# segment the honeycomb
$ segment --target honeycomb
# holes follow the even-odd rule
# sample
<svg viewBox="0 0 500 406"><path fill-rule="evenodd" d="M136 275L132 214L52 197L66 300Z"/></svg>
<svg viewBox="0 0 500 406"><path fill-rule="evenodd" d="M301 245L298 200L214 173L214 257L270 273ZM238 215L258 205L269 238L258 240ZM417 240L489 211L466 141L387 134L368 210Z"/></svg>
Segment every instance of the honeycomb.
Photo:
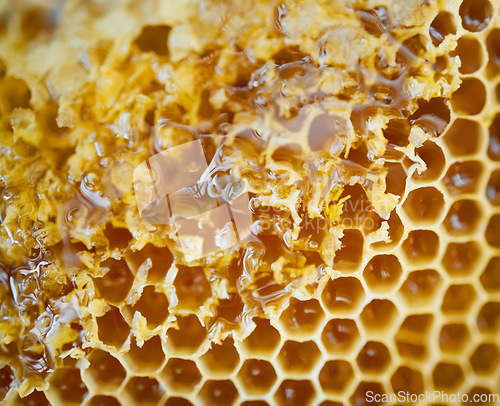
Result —
<svg viewBox="0 0 500 406"><path fill-rule="evenodd" d="M499 405L500 388L500 3L495 0L254 0L170 0L166 1L100 0L5 0L0 3L0 400L7 405L160 405L164 406L259 405ZM229 249L188 262L177 245L174 227L143 222L134 193L133 172L140 163L161 151L199 139L216 175L230 174L245 180L253 223L250 237ZM418 397L436 391L442 394L438 398Z"/></svg>

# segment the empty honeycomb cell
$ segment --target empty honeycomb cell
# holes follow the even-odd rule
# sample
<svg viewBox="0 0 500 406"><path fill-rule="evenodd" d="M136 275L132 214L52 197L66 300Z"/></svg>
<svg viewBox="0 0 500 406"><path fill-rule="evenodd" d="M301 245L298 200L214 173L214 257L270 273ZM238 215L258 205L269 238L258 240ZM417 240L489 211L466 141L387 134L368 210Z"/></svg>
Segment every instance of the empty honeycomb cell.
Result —
<svg viewBox="0 0 500 406"><path fill-rule="evenodd" d="M50 378L50 399L52 395L56 397L58 401L68 405L80 405L83 401L87 393L87 388L81 379L80 370L75 368L57 368Z"/></svg>
<svg viewBox="0 0 500 406"><path fill-rule="evenodd" d="M345 229L343 236L340 241L342 246L335 253L334 262L333 266L337 269L349 271L354 270L358 267L362 260L364 249L364 241L363 234L358 229Z"/></svg>
<svg viewBox="0 0 500 406"><path fill-rule="evenodd" d="M443 301L441 308L442 312L446 314L451 313L463 314L468 311L470 307L476 298L477 295L472 285L464 284L466 285L453 285L449 286L444 296Z"/></svg>
<svg viewBox="0 0 500 406"><path fill-rule="evenodd" d="M167 330L167 337L168 335L167 345L176 353L187 354L191 354L197 351L203 341L204 341L207 334L206 329L201 324L196 315L188 315L190 316L178 317L177 320L178 329L173 327Z"/></svg>
<svg viewBox="0 0 500 406"><path fill-rule="evenodd" d="M164 380L167 384L169 388L174 389L178 392L182 392L191 393L193 389L201 380L202 376L194 361L178 358L170 358L160 375L160 379Z"/></svg>
<svg viewBox="0 0 500 406"><path fill-rule="evenodd" d="M252 359L248 359L243 364L238 374L238 378L247 393L253 396L256 395L263 395L267 393L275 383L277 376L272 364L264 360Z"/></svg>
<svg viewBox="0 0 500 406"><path fill-rule="evenodd" d="M310 371L315 365L321 354L317 346L314 341L299 342L288 340L283 345L278 355L278 361L281 366L283 371L287 373L300 374L304 374Z"/></svg>
<svg viewBox="0 0 500 406"><path fill-rule="evenodd" d="M402 267L397 257L393 255L377 255L371 259L365 267L363 273L364 278L371 291L381 293L389 291L395 287L400 280L402 272Z"/></svg>
<svg viewBox="0 0 500 406"><path fill-rule="evenodd" d="M494 214L490 219L487 225L485 236L487 241L491 246L496 248L500 248L500 214Z"/></svg>
<svg viewBox="0 0 500 406"><path fill-rule="evenodd" d="M116 398L112 396L102 395L95 395L87 401L86 406L120 406L121 404Z"/></svg>
<svg viewBox="0 0 500 406"><path fill-rule="evenodd" d="M329 281L324 288L321 298L324 305L334 315L353 313L360 305L364 298L364 291L359 279L352 277L340 277Z"/></svg>
<svg viewBox="0 0 500 406"><path fill-rule="evenodd" d="M178 397L169 397L164 404L164 406L193 406L191 402L184 398Z"/></svg>
<svg viewBox="0 0 500 406"><path fill-rule="evenodd" d="M483 343L478 346L474 351L471 356L469 360L472 367L475 372L481 374L490 374L494 372L494 370L498 368L499 352L497 345L490 343Z"/></svg>
<svg viewBox="0 0 500 406"><path fill-rule="evenodd" d="M442 351L446 353L461 353L470 340L470 333L468 328L465 324L459 323L453 323L449 324L443 325L440 331L439 340L439 344Z"/></svg>
<svg viewBox="0 0 500 406"><path fill-rule="evenodd" d="M424 379L421 372L411 368L404 366L400 366L394 373L391 378L391 383L394 393L397 393L401 391L406 392L413 394L419 394L424 392Z"/></svg>
<svg viewBox="0 0 500 406"><path fill-rule="evenodd" d="M160 282L164 280L173 262L173 256L168 248L161 248L157 247L152 244L147 244L141 251L129 252L126 255L126 260L130 268L136 274L139 268L149 260L151 266L148 270L147 280L150 282Z"/></svg>
<svg viewBox="0 0 500 406"><path fill-rule="evenodd" d="M433 303L439 288L442 282L442 278L437 271L430 269L422 270L411 272L401 287L400 291L407 303L413 305L428 305Z"/></svg>
<svg viewBox="0 0 500 406"><path fill-rule="evenodd" d="M489 179L486 192L487 197L491 204L495 206L500 206L500 170L496 170L492 172L492 173Z"/></svg>
<svg viewBox="0 0 500 406"><path fill-rule="evenodd" d="M380 383L376 382L366 382L364 381L359 384L354 392L350 398L350 402L351 406L381 406L387 403L382 401L383 396L386 395L385 391L383 387Z"/></svg>
<svg viewBox="0 0 500 406"><path fill-rule="evenodd" d="M386 181L386 193L389 193L400 196L403 196L406 188L406 180L407 176L406 171L402 163L396 162L386 162L385 166L387 170Z"/></svg>
<svg viewBox="0 0 500 406"><path fill-rule="evenodd" d="M148 405L155 406L159 404L164 392L163 388L160 385L157 380L149 377L140 377L134 376L126 383L124 394L129 400L130 404L139 405Z"/></svg>
<svg viewBox="0 0 500 406"><path fill-rule="evenodd" d="M411 315L407 317L400 327L395 337L396 345L400 356L408 359L421 361L425 360L428 354L427 345L428 347L430 330L433 322L433 316L428 314L420 314L418 315Z"/></svg>
<svg viewBox="0 0 500 406"><path fill-rule="evenodd" d="M377 250L383 250L387 248L391 248L397 245L400 241L403 236L404 232L404 227L402 222L395 210L393 210L387 222L389 229L388 231L390 240L389 242L384 242L384 241L372 243L371 247Z"/></svg>
<svg viewBox="0 0 500 406"><path fill-rule="evenodd" d="M442 264L450 276L465 276L473 274L481 252L480 248L476 242L472 241L470 241L463 243L450 242L447 247L442 260Z"/></svg>
<svg viewBox="0 0 500 406"><path fill-rule="evenodd" d="M489 158L495 161L500 161L500 114L496 114L495 118L489 128L489 137L488 154ZM498 30L499 34L499 49L500 47L500 30ZM500 49L499 51L499 67L500 65Z"/></svg>
<svg viewBox="0 0 500 406"><path fill-rule="evenodd" d="M432 374L433 378L434 388L442 390L453 390L459 386L464 380L464 375L462 370L460 366L452 363L440 362L435 367Z"/></svg>
<svg viewBox="0 0 500 406"><path fill-rule="evenodd" d="M18 395L12 402L12 406L50 406L50 404L46 397L44 392L35 390L31 394L21 399Z"/></svg>
<svg viewBox="0 0 500 406"><path fill-rule="evenodd" d="M408 195L403 205L403 207L411 221L416 224L424 225L435 224L439 219L444 208L444 203L445 205L443 194L437 189L433 187L423 187L411 191Z"/></svg>
<svg viewBox="0 0 500 406"><path fill-rule="evenodd" d="M356 359L358 365L361 371L366 372L375 373L379 373L385 370L388 366L391 360L391 356L387 347L383 344L379 342L372 341L368 341L360 351Z"/></svg>
<svg viewBox="0 0 500 406"><path fill-rule="evenodd" d="M486 333L493 333L498 332L500 325L500 303L496 302L489 302L484 304L480 310L477 317L477 324L480 331Z"/></svg>
<svg viewBox="0 0 500 406"><path fill-rule="evenodd" d="M392 301L384 299L373 299L370 303L365 306L360 315L360 319L365 330L370 333L380 333L384 334L393 323L398 313L396 307Z"/></svg>
<svg viewBox="0 0 500 406"><path fill-rule="evenodd" d="M304 406L312 404L312 402L315 396L315 392L314 387L310 381L306 380L284 380L279 387L274 395L277 405L282 406Z"/></svg>
<svg viewBox="0 0 500 406"><path fill-rule="evenodd" d="M472 155L478 152L481 142L482 128L480 124L476 121L463 118L457 118L446 132L443 137L447 147L454 156L459 157Z"/></svg>
<svg viewBox="0 0 500 406"><path fill-rule="evenodd" d="M211 289L202 267L194 267L178 266L178 271L174 283L178 300L177 308L182 309L196 311L205 301L211 295Z"/></svg>
<svg viewBox="0 0 500 406"><path fill-rule="evenodd" d="M168 308L169 304L165 295L161 292L157 292L153 286L146 286L143 290L140 298L132 308L132 312L138 311L146 318L148 327L150 328L154 328L162 324L168 316Z"/></svg>
<svg viewBox="0 0 500 406"><path fill-rule="evenodd" d="M481 212L476 201L469 199L463 199L453 203L449 210L443 223L448 233L455 236L466 235L473 233L476 230L481 217Z"/></svg>
<svg viewBox="0 0 500 406"><path fill-rule="evenodd" d="M199 397L200 401L203 405L210 406L226 406L233 405L235 401L238 396L238 392L232 381L228 380L207 380L204 384L199 393Z"/></svg>
<svg viewBox="0 0 500 406"><path fill-rule="evenodd" d="M322 342L326 350L331 354L348 354L356 345L360 339L359 331L354 320L346 319L332 319L325 326L322 333Z"/></svg>
<svg viewBox="0 0 500 406"><path fill-rule="evenodd" d="M353 380L354 376L353 368L349 362L342 360L332 360L326 362L319 374L319 382L324 392L329 393L334 393L342 394Z"/></svg>
<svg viewBox="0 0 500 406"><path fill-rule="evenodd" d="M98 388L101 390L112 391L117 389L126 377L126 371L118 360L107 352L99 349L94 349L88 357L89 365L87 369L83 371L84 377L90 386L91 383L93 388Z"/></svg>
<svg viewBox="0 0 500 406"><path fill-rule="evenodd" d="M449 168L443 179L443 182L450 194L454 196L476 192L479 181L483 171L483 165L477 161L465 161L463 162L457 162L452 164Z"/></svg>
<svg viewBox="0 0 500 406"><path fill-rule="evenodd" d="M292 298L289 305L280 316L280 322L285 330L292 336L307 336L316 331L319 327L324 317L324 313L318 301L314 299L312 299L305 301L301 301L295 298Z"/></svg>
<svg viewBox="0 0 500 406"><path fill-rule="evenodd" d="M451 98L451 104L455 113L462 115L475 115L481 113L486 101L486 88L482 81L473 77L468 77L463 79L459 89L454 92Z"/></svg>
<svg viewBox="0 0 500 406"><path fill-rule="evenodd" d="M445 169L446 161L442 148L432 141L426 141L421 147L416 150L419 157L423 160L426 165L426 169L419 174L418 172L414 172L412 176L413 180L421 183L425 182L426 183L439 179Z"/></svg>
<svg viewBox="0 0 500 406"><path fill-rule="evenodd" d="M118 349L125 341L129 334L130 328L124 319L118 308L110 305L110 309L102 316L97 318L98 336L101 341L105 344L117 347Z"/></svg>
<svg viewBox="0 0 500 406"><path fill-rule="evenodd" d="M481 275L480 280L482 284L486 291L491 292L495 292L500 290L500 257L494 255L489 261L486 267Z"/></svg>
<svg viewBox="0 0 500 406"><path fill-rule="evenodd" d="M232 338L227 338L220 344L212 343L211 347L200 359L202 366L208 371L211 377L226 376L235 370L239 363L240 358L237 350L234 345L234 342Z"/></svg>
<svg viewBox="0 0 500 406"><path fill-rule="evenodd" d="M128 370L138 374L150 374L157 371L162 365L165 359L165 355L162 346L160 336L155 336L147 341L146 340L140 348L133 338L131 341L130 348L128 352L123 356L123 360Z"/></svg>
<svg viewBox="0 0 500 406"><path fill-rule="evenodd" d="M432 41L435 46L439 45L447 35L456 33L456 25L454 17L451 13L445 11L441 11L435 18L432 22L429 31Z"/></svg>
<svg viewBox="0 0 500 406"><path fill-rule="evenodd" d="M402 245L403 251L406 256L412 263L421 264L429 263L437 256L440 242L438 235L434 231L428 230L414 230L409 233L407 238Z"/></svg>
<svg viewBox="0 0 500 406"><path fill-rule="evenodd" d="M153 52L160 56L169 56L168 37L171 30L171 27L164 25L157 25L155 26L144 26L139 36L136 38L135 43L139 48L143 52Z"/></svg>
<svg viewBox="0 0 500 406"><path fill-rule="evenodd" d="M267 319L255 318L253 320L256 325L253 331L242 343L243 346L247 353L262 356L269 356L273 351L277 349L281 339L279 332L273 327Z"/></svg>
<svg viewBox="0 0 500 406"><path fill-rule="evenodd" d="M452 53L452 57L458 55L461 62L461 66L458 71L463 74L469 74L473 73L478 70L481 66L483 62L483 51L481 43L474 37L470 36L464 36L458 39L456 50Z"/></svg>
<svg viewBox="0 0 500 406"><path fill-rule="evenodd" d="M437 137L441 135L447 126L450 120L450 111L444 98L433 98L428 101L424 100L418 100L418 108L414 114L410 118L410 123L415 124L423 128L427 132Z"/></svg>
<svg viewBox="0 0 500 406"><path fill-rule="evenodd" d="M490 21L493 13L493 8L491 3L487 0L464 0L459 8L459 12L463 27L469 31L474 32L479 32L486 28Z"/></svg>
<svg viewBox="0 0 500 406"><path fill-rule="evenodd" d="M124 228L114 227L108 225L104 230L104 234L108 241L109 247L110 250L116 249L123 250L128 247L133 238L133 237L129 230Z"/></svg>
<svg viewBox="0 0 500 406"><path fill-rule="evenodd" d="M127 263L123 260L117 260L110 258L101 264L101 266L106 272L103 277L94 279L95 284L100 297L101 297L110 303L119 304L126 298L132 286L133 280L133 276L128 267Z"/></svg>
<svg viewBox="0 0 500 406"><path fill-rule="evenodd" d="M409 141L409 137L411 129L411 125L409 124L408 120L404 119L393 119L388 122L386 127L383 131L384 136L387 140L389 144L396 146L404 146L408 145Z"/></svg>

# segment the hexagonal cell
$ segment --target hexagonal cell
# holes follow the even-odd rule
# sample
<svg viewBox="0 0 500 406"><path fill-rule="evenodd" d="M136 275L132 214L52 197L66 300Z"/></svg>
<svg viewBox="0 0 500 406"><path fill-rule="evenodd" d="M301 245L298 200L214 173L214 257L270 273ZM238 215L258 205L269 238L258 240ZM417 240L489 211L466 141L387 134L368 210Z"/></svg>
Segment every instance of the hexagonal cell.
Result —
<svg viewBox="0 0 500 406"><path fill-rule="evenodd" d="M486 88L482 81L474 77L463 78L460 88L454 92L451 98L451 104L455 113L462 115L475 115L481 113L486 101Z"/></svg>
<svg viewBox="0 0 500 406"><path fill-rule="evenodd" d="M400 292L407 303L413 306L426 305L432 304L435 298L435 296L442 282L442 278L437 271L430 269L422 270L411 272L406 280L401 287Z"/></svg>
<svg viewBox="0 0 500 406"><path fill-rule="evenodd" d="M238 396L238 392L232 381L228 380L207 380L204 384L199 393L199 397L200 401L203 405L210 406L228 406L233 405L235 401Z"/></svg>
<svg viewBox="0 0 500 406"><path fill-rule="evenodd" d="M116 398L112 396L102 395L95 395L87 401L85 405L88 406L120 406L121 404Z"/></svg>
<svg viewBox="0 0 500 406"><path fill-rule="evenodd" d="M135 311L139 311L142 316L146 318L148 328L154 329L165 321L169 313L168 309L169 303L165 295L161 292L157 292L154 286L145 286L143 290L140 298L130 310L132 318Z"/></svg>
<svg viewBox="0 0 500 406"><path fill-rule="evenodd" d="M276 403L280 406L304 406L312 404L312 402L315 396L315 392L314 387L310 381L306 380L284 380L279 387L274 396Z"/></svg>
<svg viewBox="0 0 500 406"><path fill-rule="evenodd" d="M439 219L444 207L444 198L442 193L434 187L424 187L411 191L403 204L403 208L413 223L420 224L435 224Z"/></svg>
<svg viewBox="0 0 500 406"><path fill-rule="evenodd" d="M324 392L329 393L336 393L341 394L348 386L352 381L354 377L354 370L349 362L342 360L332 360L325 363L319 374L319 382Z"/></svg>
<svg viewBox="0 0 500 406"><path fill-rule="evenodd" d="M477 317L477 324L480 331L484 333L497 333L500 327L500 303L496 302L488 302L482 306Z"/></svg>
<svg viewBox="0 0 500 406"><path fill-rule="evenodd" d="M364 248L364 238L362 232L356 229L345 229L343 236L340 241L342 246L335 252L334 263L333 265L335 269L350 271L354 270L358 267L362 260Z"/></svg>
<svg viewBox="0 0 500 406"><path fill-rule="evenodd" d="M202 267L189 267L181 265L177 266L178 270L174 283L178 300L177 308L185 310L196 311L210 297L211 293L210 285L207 280L204 271Z"/></svg>
<svg viewBox="0 0 500 406"><path fill-rule="evenodd" d="M491 292L495 292L500 290L500 257L496 256L491 258L486 267L480 278L482 284L486 291Z"/></svg>
<svg viewBox="0 0 500 406"><path fill-rule="evenodd" d="M447 35L452 34L456 34L456 26L453 14L445 11L441 11L435 18L432 22L429 31L433 43L436 47L442 42Z"/></svg>
<svg viewBox="0 0 500 406"><path fill-rule="evenodd" d="M462 243L456 243L452 242L448 244L442 260L442 263L449 275L454 276L462 276L469 275L473 272L481 253L480 248L477 243L473 241Z"/></svg>
<svg viewBox="0 0 500 406"><path fill-rule="evenodd" d="M399 283L402 272L402 267L398 259L395 255L377 255L371 259L365 267L363 273L363 277L371 291L379 293L387 292L391 290Z"/></svg>
<svg viewBox="0 0 500 406"><path fill-rule="evenodd" d="M179 397L169 397L164 404L164 406L193 406L191 402L186 399Z"/></svg>
<svg viewBox="0 0 500 406"><path fill-rule="evenodd" d="M448 148L453 155L459 157L471 155L477 153L480 147L482 128L480 124L476 121L463 118L457 118L447 131L443 138Z"/></svg>
<svg viewBox="0 0 500 406"><path fill-rule="evenodd" d="M359 341L359 332L355 322L349 319L331 319L326 325L322 333L322 342L326 350L331 354L345 354L352 350Z"/></svg>
<svg viewBox="0 0 500 406"><path fill-rule="evenodd" d="M386 402L382 402L382 398L386 395L385 391L380 383L376 382L366 382L362 381L358 386L350 398L350 402L351 406L379 406L386 405ZM369 394L372 396L367 396Z"/></svg>
<svg viewBox="0 0 500 406"><path fill-rule="evenodd" d="M130 404L139 405L149 405L154 406L158 405L164 393L163 389L160 385L157 380L149 377L140 377L134 376L126 383L124 394L129 400Z"/></svg>
<svg viewBox="0 0 500 406"><path fill-rule="evenodd" d="M247 393L252 395L263 395L267 393L274 384L277 378L276 373L271 363L263 360L253 359L248 359L243 364L238 374L238 378Z"/></svg>
<svg viewBox="0 0 500 406"><path fill-rule="evenodd" d="M51 406L45 395L44 392L39 391L35 389L31 394L23 398L16 396L12 402L12 406Z"/></svg>
<svg viewBox="0 0 500 406"><path fill-rule="evenodd" d="M111 250L116 249L123 250L127 248L133 237L129 230L125 228L115 227L109 224L108 224L104 230L104 234L108 241L110 251Z"/></svg>
<svg viewBox="0 0 500 406"><path fill-rule="evenodd" d="M489 221L486 229L485 236L487 241L491 246L496 248L500 248L500 214L496 214L491 217Z"/></svg>
<svg viewBox="0 0 500 406"><path fill-rule="evenodd" d="M483 171L483 165L477 161L466 161L462 162L457 162L451 165L443 178L443 182L449 193L453 196L457 196L462 194L475 193L481 176Z"/></svg>
<svg viewBox="0 0 500 406"><path fill-rule="evenodd" d="M489 128L489 136L488 155L490 159L496 161L500 161L500 114L497 114L490 127ZM500 30L496 30L498 33L498 40L500 43ZM498 58L500 66L500 50L499 52Z"/></svg>
<svg viewBox="0 0 500 406"><path fill-rule="evenodd" d="M470 358L470 363L473 369L476 373L489 375L495 371L498 368L499 352L497 345L490 343L483 343L478 346L473 353Z"/></svg>
<svg viewBox="0 0 500 406"><path fill-rule="evenodd" d="M390 242L387 243L382 241L372 243L370 246L376 250L384 250L388 248L391 248L397 245L400 241L404 233L404 226L401 220L395 210L393 210L387 222L389 228L388 232L389 234Z"/></svg>
<svg viewBox="0 0 500 406"><path fill-rule="evenodd" d="M426 141L421 147L416 150L417 154L426 164L426 169L422 173L414 172L411 178L415 181L423 183L427 183L435 180L439 178L444 170L446 163L446 159L441 147L431 141Z"/></svg>
<svg viewBox="0 0 500 406"><path fill-rule="evenodd" d="M278 346L281 339L279 332L271 325L268 319L253 318L254 323L255 321L256 327L252 332L241 344L248 354L252 354L262 356L269 356Z"/></svg>
<svg viewBox="0 0 500 406"><path fill-rule="evenodd" d="M500 206L500 170L496 169L498 170L493 171L488 182L486 193L486 195L491 204L495 206Z"/></svg>
<svg viewBox="0 0 500 406"><path fill-rule="evenodd" d="M314 366L321 354L317 346L314 341L298 342L289 340L284 343L278 355L278 361L283 370L288 373L301 374L305 374L311 370Z"/></svg>
<svg viewBox="0 0 500 406"><path fill-rule="evenodd" d="M426 132L431 134L436 137L441 135L450 121L450 111L445 98L433 98L428 101L424 100L418 100L418 110L410 116L409 120L411 124L415 124L423 128ZM419 153L423 152L420 149Z"/></svg>
<svg viewBox="0 0 500 406"><path fill-rule="evenodd" d="M439 248L439 237L434 231L428 230L414 230L409 233L407 238L402 245L403 251L406 256L412 263L423 264L431 262L437 255Z"/></svg>
<svg viewBox="0 0 500 406"><path fill-rule="evenodd" d="M472 233L476 230L481 217L481 212L478 203L474 200L465 199L454 202L451 206L443 223L449 234L454 235L467 235Z"/></svg>
<svg viewBox="0 0 500 406"><path fill-rule="evenodd" d="M229 374L238 366L240 357L237 350L234 345L234 342L232 338L227 338L220 344L212 343L211 347L200 359L201 365L209 372L211 377L227 376Z"/></svg>
<svg viewBox="0 0 500 406"><path fill-rule="evenodd" d="M387 170L386 181L386 193L391 193L399 196L403 196L406 188L406 183L407 175L406 171L404 167L401 163L397 162L386 162L384 165Z"/></svg>
<svg viewBox="0 0 500 406"><path fill-rule="evenodd" d="M427 357L428 353L428 349L427 348L429 340L430 332L433 320L433 316L428 314L422 314L420 315L411 315L407 317L400 327L395 337L395 339L398 351L401 357L417 360L421 360Z"/></svg>
<svg viewBox="0 0 500 406"><path fill-rule="evenodd" d="M318 301L314 299L312 299L305 301L301 301L295 298L292 298L288 307L282 313L279 320L285 330L292 336L308 336L318 329L324 317L324 313Z"/></svg>
<svg viewBox="0 0 500 406"><path fill-rule="evenodd" d="M160 336L155 336L143 343L142 347L139 347L136 343L135 339L131 339L130 349L123 357L123 362L126 364L127 370L131 371L137 374L150 374L158 370L162 365L165 358L164 351L162 347Z"/></svg>
<svg viewBox="0 0 500 406"><path fill-rule="evenodd" d="M368 341L360 351L356 359L358 365L361 371L366 372L370 372L375 373L384 371L387 367L391 361L391 357L389 351L385 345L379 342Z"/></svg>
<svg viewBox="0 0 500 406"><path fill-rule="evenodd" d="M341 277L329 281L324 288L321 298L324 305L332 314L346 314L354 312L361 304L364 298L364 290L359 280L354 277Z"/></svg>
<svg viewBox="0 0 500 406"><path fill-rule="evenodd" d="M410 125L406 119L392 119L387 123L387 127L383 131L384 137L387 139L388 143L397 146L404 146L408 145L409 141L409 137L411 129Z"/></svg>
<svg viewBox="0 0 500 406"><path fill-rule="evenodd" d="M164 280L173 262L173 256L168 248L159 248L151 244L147 244L142 250L127 253L126 260L131 270L136 273L142 264L149 259L151 262L151 267L148 271L147 281L152 283L159 282Z"/></svg>
<svg viewBox="0 0 500 406"><path fill-rule="evenodd" d="M470 334L467 325L459 323L455 323L442 326L440 333L439 339L439 343L440 347L443 352L452 353L461 353L470 339Z"/></svg>
<svg viewBox="0 0 500 406"><path fill-rule="evenodd" d="M126 377L126 371L117 359L107 352L99 349L94 349L88 357L89 365L87 369L83 371L84 376L89 385L102 391L112 391L117 389Z"/></svg>
<svg viewBox="0 0 500 406"><path fill-rule="evenodd" d="M446 390L452 390L458 387L462 383L464 379L464 375L462 370L460 366L452 363L441 362L436 365L433 371L433 381L435 389Z"/></svg>
<svg viewBox="0 0 500 406"><path fill-rule="evenodd" d="M462 25L466 30L473 32L479 32L486 28L492 17L493 11L493 7L488 0L464 0L459 9L459 13L461 17Z"/></svg>
<svg viewBox="0 0 500 406"><path fill-rule="evenodd" d="M97 289L98 296L111 303L118 305L127 297L133 283L134 278L128 267L127 263L123 260L116 260L111 258L101 263L101 268L106 272L103 277L94 279L94 283Z"/></svg>
<svg viewBox="0 0 500 406"><path fill-rule="evenodd" d="M400 366L394 373L391 378L391 384L395 394L401 391L406 392L413 394L419 394L424 392L424 380L422 375L420 371L415 370L405 366Z"/></svg>
<svg viewBox="0 0 500 406"><path fill-rule="evenodd" d="M443 313L455 313L462 314L468 310L476 298L476 293L472 285L465 284L467 285L451 285L447 290L444 296L443 301L441 308Z"/></svg>
<svg viewBox="0 0 500 406"><path fill-rule="evenodd" d="M177 358L170 358L160 375L160 379L164 380L168 385L168 387L176 391L181 392L191 393L193 389L200 381L202 377L194 361Z"/></svg>
<svg viewBox="0 0 500 406"><path fill-rule="evenodd" d="M475 37L471 36L464 36L458 39L457 46L450 56L459 56L461 62L461 66L458 71L463 74L469 74L473 73L478 70L481 66L483 62L483 50L481 44Z"/></svg>
<svg viewBox="0 0 500 406"><path fill-rule="evenodd" d="M97 317L98 337L103 343L118 348L122 346L129 334L130 328L124 319L118 308L110 305L110 309L101 317Z"/></svg>
<svg viewBox="0 0 500 406"><path fill-rule="evenodd" d="M205 339L207 334L206 329L201 324L195 314L183 317L177 317L177 323L178 327L177 329L173 327L167 330L168 339L167 344L175 353L185 354L189 355L197 351L200 346Z"/></svg>
<svg viewBox="0 0 500 406"><path fill-rule="evenodd" d="M360 315L360 319L365 330L369 333L378 333L385 334L393 323L398 313L396 308L392 301L384 299L374 299L364 308Z"/></svg>
<svg viewBox="0 0 500 406"><path fill-rule="evenodd" d="M88 392L87 388L81 379L80 370L75 368L57 368L50 378L50 394L56 397L61 402L68 405L80 405Z"/></svg>

